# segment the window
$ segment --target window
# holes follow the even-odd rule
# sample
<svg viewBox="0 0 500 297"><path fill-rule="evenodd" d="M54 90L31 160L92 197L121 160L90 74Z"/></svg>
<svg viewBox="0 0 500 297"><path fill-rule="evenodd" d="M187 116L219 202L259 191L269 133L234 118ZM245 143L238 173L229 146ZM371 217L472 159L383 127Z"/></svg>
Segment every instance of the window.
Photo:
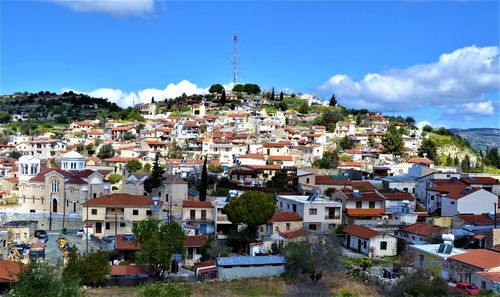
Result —
<svg viewBox="0 0 500 297"><path fill-rule="evenodd" d="M286 223L286 230L289 231L290 229L290 223Z"/></svg>
<svg viewBox="0 0 500 297"><path fill-rule="evenodd" d="M328 227L329 230L331 230L335 229L336 225L334 224L329 224Z"/></svg>
<svg viewBox="0 0 500 297"><path fill-rule="evenodd" d="M108 222L105 223L105 228L106 230L110 230L110 223Z"/></svg>
<svg viewBox="0 0 500 297"><path fill-rule="evenodd" d="M193 209L191 210L190 211L190 218L191 220L195 220L196 212L197 211Z"/></svg>
<svg viewBox="0 0 500 297"><path fill-rule="evenodd" d="M362 208L362 202L360 201L356 201L356 208Z"/></svg>
<svg viewBox="0 0 500 297"><path fill-rule="evenodd" d="M206 210L201 210L201 218L202 220L206 220L206 216L207 212Z"/></svg>
<svg viewBox="0 0 500 297"><path fill-rule="evenodd" d="M97 209L91 209L91 214L93 215L97 215Z"/></svg>
<svg viewBox="0 0 500 297"><path fill-rule="evenodd" d="M405 192L408 192L408 188L403 188L404 193Z"/></svg>
<svg viewBox="0 0 500 297"><path fill-rule="evenodd" d="M133 215L136 216L139 214L139 211L136 209L133 210Z"/></svg>
<svg viewBox="0 0 500 297"><path fill-rule="evenodd" d="M58 192L59 188L59 182L56 180L52 180L51 185L51 192L54 193Z"/></svg>
<svg viewBox="0 0 500 297"><path fill-rule="evenodd" d="M158 196L161 197L161 192L158 192Z"/></svg>
<svg viewBox="0 0 500 297"><path fill-rule="evenodd" d="M315 208L310 208L309 211L309 215L317 215L317 209Z"/></svg>
<svg viewBox="0 0 500 297"><path fill-rule="evenodd" d="M315 231L316 229L316 224L312 223L310 224L309 225L309 230L311 230Z"/></svg>
<svg viewBox="0 0 500 297"><path fill-rule="evenodd" d="M387 250L387 242L385 241L381 241L380 244L380 250Z"/></svg>
<svg viewBox="0 0 500 297"><path fill-rule="evenodd" d="M375 208L375 202L374 201L370 201L369 204L369 208Z"/></svg>
<svg viewBox="0 0 500 297"><path fill-rule="evenodd" d="M455 205L455 202L453 201L450 202L451 205Z"/></svg>
<svg viewBox="0 0 500 297"><path fill-rule="evenodd" d="M169 200L169 194L166 194L166 202L170 201Z"/></svg>
<svg viewBox="0 0 500 297"><path fill-rule="evenodd" d="M125 222L120 222L120 227L122 228L126 226Z"/></svg>
<svg viewBox="0 0 500 297"><path fill-rule="evenodd" d="M152 215L152 211L150 210L146 210L146 214L147 216L151 216Z"/></svg>
<svg viewBox="0 0 500 297"><path fill-rule="evenodd" d="M309 184L310 183L310 179L308 178L306 178L306 184Z"/></svg>
<svg viewBox="0 0 500 297"><path fill-rule="evenodd" d="M35 197L33 197L32 200L32 204L35 204Z"/></svg>
<svg viewBox="0 0 500 297"><path fill-rule="evenodd" d="M434 195L431 195L431 200L434 200L435 196L434 198Z"/></svg>
<svg viewBox="0 0 500 297"><path fill-rule="evenodd" d="M367 246L367 241L363 241L363 246L366 250Z"/></svg>
<svg viewBox="0 0 500 297"><path fill-rule="evenodd" d="M295 204L292 205L292 209L295 213L297 210L297 205Z"/></svg>

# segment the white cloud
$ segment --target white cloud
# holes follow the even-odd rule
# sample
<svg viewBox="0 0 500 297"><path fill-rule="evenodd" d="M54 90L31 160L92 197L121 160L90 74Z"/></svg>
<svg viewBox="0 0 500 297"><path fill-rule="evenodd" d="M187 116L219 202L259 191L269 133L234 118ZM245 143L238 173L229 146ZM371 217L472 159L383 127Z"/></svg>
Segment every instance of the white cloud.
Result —
<svg viewBox="0 0 500 297"><path fill-rule="evenodd" d="M404 69L391 69L382 73L367 73L361 81L355 81L346 74L336 74L318 88L326 94L335 93L342 103L357 108L365 108L383 111L402 111L411 108L420 108L432 106L449 109L451 107L464 104L471 104L469 110L479 107L484 114L492 115L493 111L485 100L480 107L476 103L480 98L484 101L485 94L500 89L499 56L500 52L498 46L485 47L470 46L455 50L451 53L442 54L437 62L428 64L415 65Z"/></svg>
<svg viewBox="0 0 500 297"><path fill-rule="evenodd" d="M155 0L48 0L50 1L69 8L75 11L84 12L94 12L107 13L116 16L143 16L153 13L155 6Z"/></svg>
<svg viewBox="0 0 500 297"><path fill-rule="evenodd" d="M97 98L106 98L115 103L121 107L125 108L134 104L150 102L151 98L154 97L156 101L160 101L181 96L184 92L186 95L201 94L208 93L208 88L201 88L187 80L183 80L176 84L170 83L163 89L159 89L149 88L137 91L138 92L125 92L119 89L103 88L96 89L88 92L84 92L73 89L68 89L66 88L61 91L71 91L78 93L84 93Z"/></svg>

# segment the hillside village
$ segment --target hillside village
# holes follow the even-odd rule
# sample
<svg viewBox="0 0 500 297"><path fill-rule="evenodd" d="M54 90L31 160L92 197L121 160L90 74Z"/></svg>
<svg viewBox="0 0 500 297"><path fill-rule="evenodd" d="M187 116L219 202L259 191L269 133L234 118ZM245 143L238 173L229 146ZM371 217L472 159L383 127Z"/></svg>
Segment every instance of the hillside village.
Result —
<svg viewBox="0 0 500 297"><path fill-rule="evenodd" d="M345 109L334 95L328 102L313 95L262 92L257 85L247 84L226 91L221 85L213 85L208 95L183 96L169 100L154 99L124 110L108 104L109 112L78 112L72 107L53 113L44 109L35 117L22 110L13 110L0 128L4 140L0 145L0 196L1 252L0 269L18 271L29 262L62 263L71 267L73 252L82 256L99 251L108 251L106 278L100 285L140 284L150 278L169 278L171 273L181 275L189 281L214 279L223 280L276 276L295 270L312 275L293 255L301 243L315 245L323 238L335 238L319 257L333 263L315 268L316 281L335 271L337 265L383 292L397 286L411 271L429 271L449 283L450 290L460 293L500 292L500 176L491 173L498 169L498 152L495 148L481 155L462 138L452 135L445 128L417 127L414 118L387 116L366 110ZM169 246L167 266L145 261L144 255L164 251L147 240L162 232L144 233L147 226L161 230L163 223L177 238L159 239L158 244ZM0 273L1 283L16 283L18 276ZM447 148L439 144L444 138L454 140ZM33 120L39 125L31 130Z"/></svg>

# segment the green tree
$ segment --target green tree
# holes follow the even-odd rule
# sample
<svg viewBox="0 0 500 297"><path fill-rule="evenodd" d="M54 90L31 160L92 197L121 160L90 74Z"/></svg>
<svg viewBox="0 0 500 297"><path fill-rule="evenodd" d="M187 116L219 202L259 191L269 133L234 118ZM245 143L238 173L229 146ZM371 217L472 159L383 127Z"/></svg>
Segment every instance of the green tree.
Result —
<svg viewBox="0 0 500 297"><path fill-rule="evenodd" d="M217 93L221 94L224 89L222 85L220 84L212 84L214 85L210 86L209 91L211 93Z"/></svg>
<svg viewBox="0 0 500 297"><path fill-rule="evenodd" d="M140 249L137 254L137 258L138 262L147 265L151 267L156 277L161 277L170 270L171 266L172 256L176 253L182 253L186 236L184 231L180 225L174 221L165 222L152 217L149 217L133 226L133 232L135 236L135 240L140 244Z"/></svg>
<svg viewBox="0 0 500 297"><path fill-rule="evenodd" d="M332 107L336 106L338 102L337 101L335 94L332 94L332 95L329 102L329 106L333 106Z"/></svg>
<svg viewBox="0 0 500 297"><path fill-rule="evenodd" d="M493 166L497 168L500 168L500 157L499 152L497 147L487 147L484 159L486 159L484 161L485 165L489 166Z"/></svg>
<svg viewBox="0 0 500 297"><path fill-rule="evenodd" d="M457 167L460 166L460 161L457 155L454 157L454 163L453 161L455 167L456 165Z"/></svg>
<svg viewBox="0 0 500 297"><path fill-rule="evenodd" d="M287 115L285 118L285 125L288 126L289 124L289 119Z"/></svg>
<svg viewBox="0 0 500 297"><path fill-rule="evenodd" d="M161 186L165 180L164 173L165 173L164 169L160 166L159 161L159 153L157 153L155 157L155 161L152 168L150 176L144 181L144 188L147 193L152 193L153 189L155 189Z"/></svg>
<svg viewBox="0 0 500 297"><path fill-rule="evenodd" d="M289 185L290 177L287 170L285 169L281 169L276 171L274 177L272 178L272 182L273 186L277 188L278 190L282 190L287 189Z"/></svg>
<svg viewBox="0 0 500 297"><path fill-rule="evenodd" d="M325 169L333 169L338 167L339 159L338 151L334 149L334 151L324 153L322 158L318 160L314 161L313 166L318 168Z"/></svg>
<svg viewBox="0 0 500 297"><path fill-rule="evenodd" d="M375 147L375 140L373 136L369 136L368 139L368 145L371 147Z"/></svg>
<svg viewBox="0 0 500 297"><path fill-rule="evenodd" d="M418 270L410 274L406 275L392 286L387 296L396 297L416 297L439 296L453 296L450 291L448 284L444 279L438 276L436 277L432 277L430 272L422 270Z"/></svg>
<svg viewBox="0 0 500 297"><path fill-rule="evenodd" d="M414 127L416 122L415 119L413 117L409 116L407 117L406 117L404 121L405 121L406 124L413 127L413 125Z"/></svg>
<svg viewBox="0 0 500 297"><path fill-rule="evenodd" d="M143 168L143 166L141 162L137 160L132 160L128 162L127 163L127 168L130 173L133 173L139 171Z"/></svg>
<svg viewBox="0 0 500 297"><path fill-rule="evenodd" d="M273 101L275 100L275 91L273 86L272 88L271 95L270 96L270 100Z"/></svg>
<svg viewBox="0 0 500 297"><path fill-rule="evenodd" d="M208 170L213 173L222 173L224 169L223 168L220 164L216 165L210 163L209 165L208 163Z"/></svg>
<svg viewBox="0 0 500 297"><path fill-rule="evenodd" d="M110 268L108 264L109 256L107 252L98 252L90 253L81 258L73 257L69 258L67 266L63 269L63 279L78 279L79 284L82 285L94 287L103 285L106 281L109 273ZM77 250L74 246L72 250Z"/></svg>
<svg viewBox="0 0 500 297"><path fill-rule="evenodd" d="M69 122L68 118L64 115L60 115L55 118L55 123L58 124L68 124Z"/></svg>
<svg viewBox="0 0 500 297"><path fill-rule="evenodd" d="M284 99L284 94L282 90L279 95L279 101L283 101Z"/></svg>
<svg viewBox="0 0 500 297"><path fill-rule="evenodd" d="M220 102L222 106L223 104L223 107L226 103L227 98L226 97L226 93L224 88L222 91Z"/></svg>
<svg viewBox="0 0 500 297"><path fill-rule="evenodd" d="M206 201L207 196L208 180L207 174L208 176L207 167L207 158L205 158L204 161L201 174L200 188L199 193L199 200L202 201Z"/></svg>
<svg viewBox="0 0 500 297"><path fill-rule="evenodd" d="M454 165L453 163L453 159L449 153L446 159L446 166L450 167Z"/></svg>
<svg viewBox="0 0 500 297"><path fill-rule="evenodd" d="M102 159L111 158L115 156L115 152L111 143L107 143L107 144L102 145L100 150L99 151L97 156Z"/></svg>
<svg viewBox="0 0 500 297"><path fill-rule="evenodd" d="M149 173L151 172L151 164L147 163L145 164L144 164L143 168L144 172Z"/></svg>
<svg viewBox="0 0 500 297"><path fill-rule="evenodd" d="M108 176L108 180L112 183L110 184L115 184L121 181L123 177L122 176L122 175L115 173L113 173Z"/></svg>
<svg viewBox="0 0 500 297"><path fill-rule="evenodd" d="M344 150L352 149L354 146L354 140L349 136L344 136L344 137L340 139L339 144L340 147Z"/></svg>
<svg viewBox="0 0 500 297"><path fill-rule="evenodd" d="M260 87L256 84L245 84L243 90L244 88L244 92L248 94L257 94L261 93L261 91Z"/></svg>
<svg viewBox="0 0 500 297"><path fill-rule="evenodd" d="M23 266L18 276L19 281L13 284L10 290L4 295L7 297L37 297L41 296L62 297L79 297L84 295L80 290L76 280L67 280L65 283L55 267L45 264L34 262L26 266Z"/></svg>
<svg viewBox="0 0 500 297"><path fill-rule="evenodd" d="M19 159L22 155L22 153L18 151L11 151L10 153L9 151L9 156L10 158Z"/></svg>
<svg viewBox="0 0 500 297"><path fill-rule="evenodd" d="M397 155L403 155L404 142L401 134L395 126L390 126L387 130L382 138L382 144L384 147L384 153L391 153Z"/></svg>
<svg viewBox="0 0 500 297"><path fill-rule="evenodd" d="M433 128L429 125L424 125L422 130L426 132L433 132Z"/></svg>
<svg viewBox="0 0 500 297"><path fill-rule="evenodd" d="M307 102L303 102L299 107L298 112L302 114L308 114L310 110L310 108Z"/></svg>
<svg viewBox="0 0 500 297"><path fill-rule="evenodd" d="M342 269L341 258L341 249L337 239L331 235L309 235L303 240L296 242L292 242L288 243L285 252L286 263L288 271L292 274L307 273L312 281L316 283L321 279L323 275L327 275L328 273L337 272Z"/></svg>
<svg viewBox="0 0 500 297"><path fill-rule="evenodd" d="M93 143L89 143L89 144L85 146L85 150L86 150L88 155L91 156L95 153L95 144Z"/></svg>
<svg viewBox="0 0 500 297"><path fill-rule="evenodd" d="M421 144L420 148L418 150L418 156L423 157L426 153L426 157L430 159L430 160L437 161L437 151L435 143L430 139L424 139Z"/></svg>
<svg viewBox="0 0 500 297"><path fill-rule="evenodd" d="M240 239L246 243L255 240L255 238L258 226L265 224L274 215L276 207L276 199L272 196L266 193L254 191L247 191L239 196L230 200L224 207L224 211L227 215L229 220L234 224L242 224L246 225L245 229L240 232L241 237Z"/></svg>
<svg viewBox="0 0 500 297"><path fill-rule="evenodd" d="M463 172L470 172L471 168L470 158L469 155L465 155L465 156L461 163L461 167Z"/></svg>
<svg viewBox="0 0 500 297"><path fill-rule="evenodd" d="M144 287L143 291L140 296L143 297L188 297L192 296L192 288L190 284L186 283L164 282L160 282L162 283L149 284Z"/></svg>
<svg viewBox="0 0 500 297"><path fill-rule="evenodd" d="M0 111L0 123L9 123L11 121L11 117L9 113L7 112L2 111L1 113Z"/></svg>
<svg viewBox="0 0 500 297"><path fill-rule="evenodd" d="M244 90L244 86L241 84L237 84L233 87L232 91L236 93L242 93Z"/></svg>
<svg viewBox="0 0 500 297"><path fill-rule="evenodd" d="M134 134L130 131L128 131L124 133L123 136L123 140L127 140L126 141L135 139L135 138Z"/></svg>

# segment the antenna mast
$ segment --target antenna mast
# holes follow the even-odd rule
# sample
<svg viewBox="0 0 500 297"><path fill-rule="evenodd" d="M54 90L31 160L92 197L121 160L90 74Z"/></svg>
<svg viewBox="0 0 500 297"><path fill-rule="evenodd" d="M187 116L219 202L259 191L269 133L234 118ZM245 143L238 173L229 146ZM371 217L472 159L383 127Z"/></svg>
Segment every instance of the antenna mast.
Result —
<svg viewBox="0 0 500 297"><path fill-rule="evenodd" d="M233 76L233 87L235 86L239 77L239 65L240 63L238 51L238 35L236 31L233 35L233 47L232 68Z"/></svg>

